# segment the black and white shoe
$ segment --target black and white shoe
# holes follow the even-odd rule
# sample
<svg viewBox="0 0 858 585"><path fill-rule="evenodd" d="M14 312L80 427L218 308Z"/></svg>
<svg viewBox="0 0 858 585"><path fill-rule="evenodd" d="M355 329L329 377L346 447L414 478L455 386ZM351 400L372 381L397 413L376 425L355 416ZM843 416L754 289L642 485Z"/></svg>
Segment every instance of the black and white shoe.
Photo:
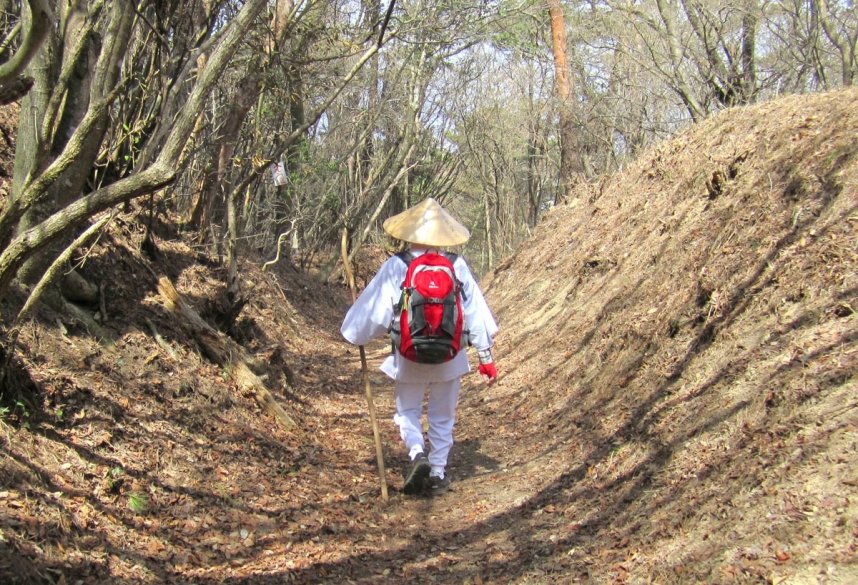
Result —
<svg viewBox="0 0 858 585"><path fill-rule="evenodd" d="M425 489L428 481L431 468L429 461L424 453L419 453L412 462L405 477L404 493L408 495L414 495L422 493Z"/></svg>
<svg viewBox="0 0 858 585"><path fill-rule="evenodd" d="M439 495L447 491L450 485L450 478L446 474L444 478L436 476L430 476L428 479L429 490L430 495Z"/></svg>

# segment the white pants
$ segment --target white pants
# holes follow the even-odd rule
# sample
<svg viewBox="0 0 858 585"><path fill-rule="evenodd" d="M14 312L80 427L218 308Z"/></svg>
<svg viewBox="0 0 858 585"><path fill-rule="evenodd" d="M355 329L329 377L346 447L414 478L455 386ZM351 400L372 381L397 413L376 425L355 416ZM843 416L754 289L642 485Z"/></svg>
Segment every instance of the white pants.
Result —
<svg viewBox="0 0 858 585"><path fill-rule="evenodd" d="M411 456L426 449L421 425L422 409L424 394L428 389L428 420L429 426L428 437L431 448L428 458L432 469L431 474L443 477L449 453L453 444L453 429L455 421L457 401L460 388L460 378L439 382L412 382L396 381L395 386L396 413L393 420L399 427L401 437Z"/></svg>

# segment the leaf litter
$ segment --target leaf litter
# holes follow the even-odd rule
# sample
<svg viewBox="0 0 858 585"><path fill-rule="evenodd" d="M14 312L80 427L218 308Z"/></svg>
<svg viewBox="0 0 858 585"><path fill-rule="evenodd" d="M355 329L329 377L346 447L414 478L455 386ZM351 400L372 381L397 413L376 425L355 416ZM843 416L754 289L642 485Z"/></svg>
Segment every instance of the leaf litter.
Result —
<svg viewBox="0 0 858 585"><path fill-rule="evenodd" d="M213 363L164 309L148 270L167 275L203 314L208 300L222 297L219 274L165 224L155 230L157 246L179 262L162 266L141 255L143 208L132 206L93 251L84 269L106 283L113 349L100 344L73 324L38 319L23 326L18 360L21 387L33 389L34 408L7 416L0 427L0 576L5 583L474 583L852 583L858 581L858 432L858 395L856 391L858 279L858 118L856 89L792 98L721 113L646 152L623 172L581 187L568 202L550 211L529 240L482 281L502 327L496 347L501 380L487 389L471 374L464 382L448 493L436 499L408 498L401 493L404 458L392 420L391 384L372 373L391 498L382 503L357 351L340 340L337 328L351 298L346 288L282 266L262 273L262 257L241 265L249 299L232 336L263 364L267 386L300 426L291 432L279 427ZM367 275L384 260L384 250L367 249L362 260ZM374 371L387 349L382 340L368 349Z"/></svg>

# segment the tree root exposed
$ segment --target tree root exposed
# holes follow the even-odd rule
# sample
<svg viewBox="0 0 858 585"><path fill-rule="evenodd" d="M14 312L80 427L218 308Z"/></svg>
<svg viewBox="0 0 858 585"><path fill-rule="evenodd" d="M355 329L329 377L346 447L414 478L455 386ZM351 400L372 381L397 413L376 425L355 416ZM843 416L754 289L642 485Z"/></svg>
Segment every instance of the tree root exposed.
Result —
<svg viewBox="0 0 858 585"><path fill-rule="evenodd" d="M241 346L206 323L200 316L182 297L167 277L160 277L158 281L158 289L164 300L165 307L173 314L179 318L182 326L189 330L199 344L207 358L228 370L233 379L241 390L250 391L260 406L268 413L275 418L280 425L287 430L291 430L298 426L295 422L278 403L259 377L248 367L252 360Z"/></svg>

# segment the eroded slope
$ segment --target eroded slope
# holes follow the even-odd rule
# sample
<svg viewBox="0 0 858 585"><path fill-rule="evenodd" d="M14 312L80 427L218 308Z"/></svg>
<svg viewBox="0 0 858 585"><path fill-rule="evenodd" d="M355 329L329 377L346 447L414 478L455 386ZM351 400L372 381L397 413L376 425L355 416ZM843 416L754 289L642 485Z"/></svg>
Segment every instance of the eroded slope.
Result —
<svg viewBox="0 0 858 585"><path fill-rule="evenodd" d="M503 382L480 408L485 415L505 423L494 435L495 449L511 449L524 468L541 469L550 476L530 504L554 512L555 519L543 532L552 542L549 567L600 580L655 577L658 582L812 577L845 583L858 579L855 562L858 508L858 396L854 379L858 362L858 168L858 92L851 90L820 96L797 96L756 107L725 112L651 151L623 173L577 193L577 203L552 210L533 238L491 276L487 294L505 329L499 341Z"/></svg>

